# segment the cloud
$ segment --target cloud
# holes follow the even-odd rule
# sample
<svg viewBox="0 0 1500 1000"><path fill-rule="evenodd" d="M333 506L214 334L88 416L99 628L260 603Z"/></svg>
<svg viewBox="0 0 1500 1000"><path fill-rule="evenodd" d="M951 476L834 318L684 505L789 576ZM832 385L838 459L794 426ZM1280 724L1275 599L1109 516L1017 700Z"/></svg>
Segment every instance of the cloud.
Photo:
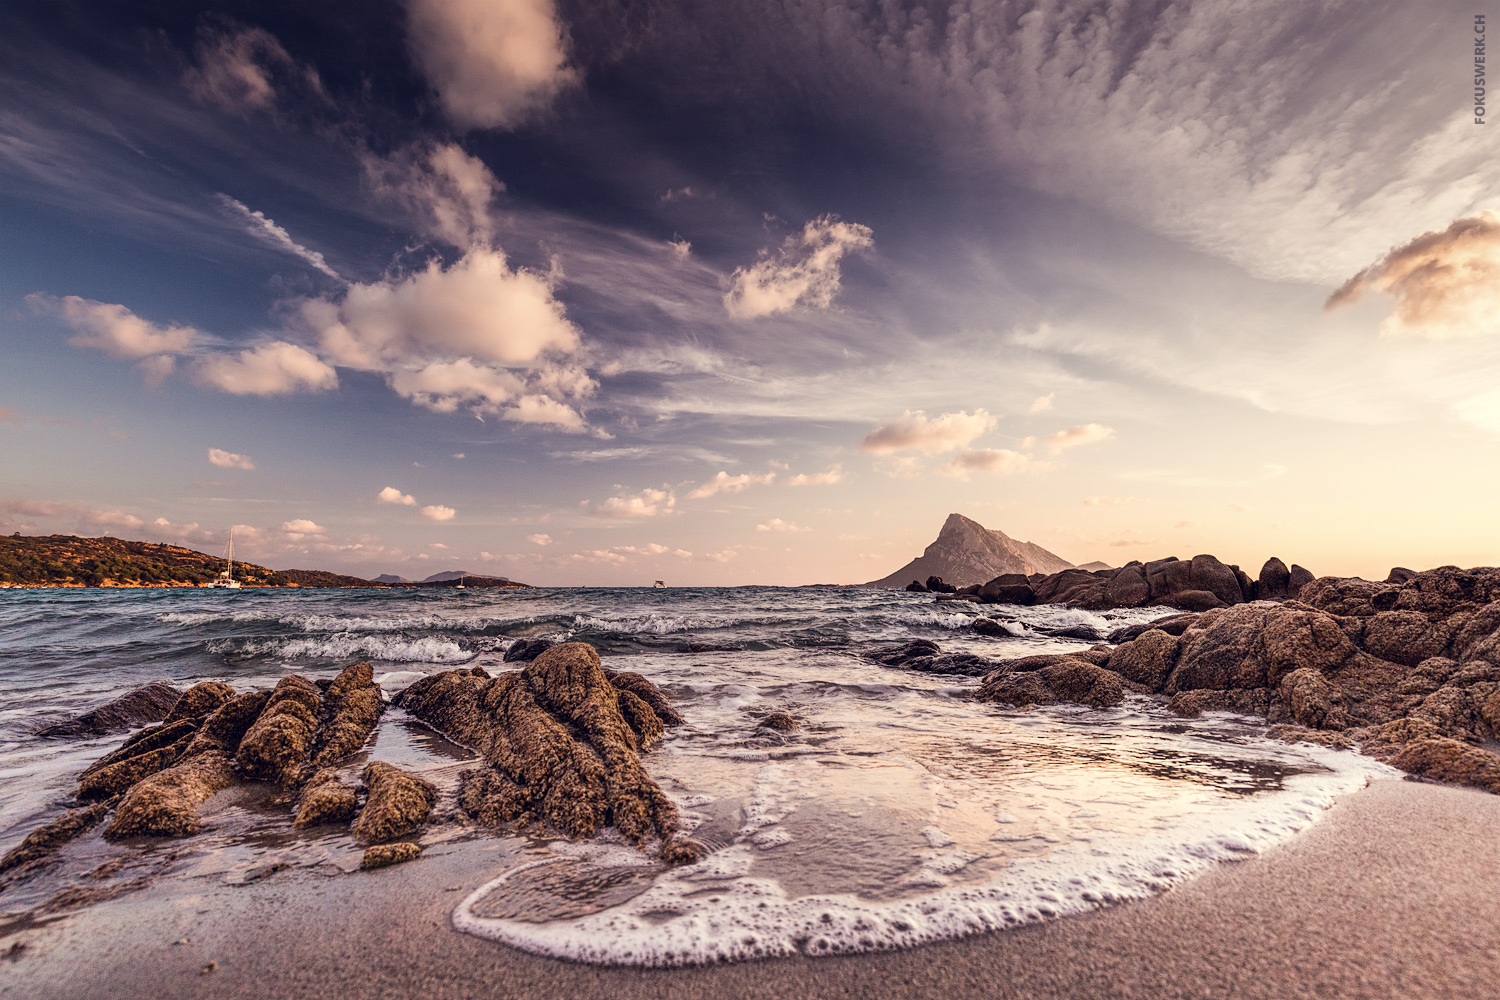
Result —
<svg viewBox="0 0 1500 1000"><path fill-rule="evenodd" d="M285 534L288 540L299 541L309 536L322 535L327 529L308 519L293 519L285 522L280 526L280 530Z"/></svg>
<svg viewBox="0 0 1500 1000"><path fill-rule="evenodd" d="M759 523L755 526L755 530L759 532L798 533L811 532L811 528L798 525L780 518L772 518L767 521Z"/></svg>
<svg viewBox="0 0 1500 1000"><path fill-rule="evenodd" d="M1057 393L1053 392L1036 398L1029 407L1028 413L1033 415L1052 410L1054 398Z"/></svg>
<svg viewBox="0 0 1500 1000"><path fill-rule="evenodd" d="M436 522L444 522L452 520L456 514L455 508L439 505L430 505L422 507L418 514L424 519Z"/></svg>
<svg viewBox="0 0 1500 1000"><path fill-rule="evenodd" d="M978 449L961 451L942 471L966 480L970 472L984 472L1002 475L1009 475L1041 471L1049 467L1044 463L1039 463L1026 454L1006 449Z"/></svg>
<svg viewBox="0 0 1500 1000"><path fill-rule="evenodd" d="M221 193L217 197L221 204L244 222L247 230L252 236L278 250L299 258L316 270L336 280L343 281L342 277L328 265L322 253L311 250L294 241L286 230L259 211L252 210L238 200Z"/></svg>
<svg viewBox="0 0 1500 1000"><path fill-rule="evenodd" d="M548 534L543 533L527 535L527 541L535 545L544 547L552 544L553 540Z"/></svg>
<svg viewBox="0 0 1500 1000"><path fill-rule="evenodd" d="M1120 506L1140 502L1137 497L1129 496L1125 497L1111 496L1091 496L1085 498L1082 502L1084 506Z"/></svg>
<svg viewBox="0 0 1500 1000"><path fill-rule="evenodd" d="M234 112L262 111L271 110L277 102L277 77L296 82L321 95L322 87L315 70L298 64L275 37L258 27L227 32L202 32L195 47L196 64L188 69L183 78L186 88L198 99Z"/></svg>
<svg viewBox="0 0 1500 1000"><path fill-rule="evenodd" d="M935 454L963 448L995 426L997 419L982 409L977 409L972 413L965 411L944 414L930 420L922 410L906 411L900 419L877 427L864 438L861 445L862 450L878 455L884 455L906 450L914 450L928 454Z"/></svg>
<svg viewBox="0 0 1500 1000"><path fill-rule="evenodd" d="M813 474L798 474L791 477L786 481L787 486L830 485L843 481L845 477L840 464L833 464L826 472Z"/></svg>
<svg viewBox="0 0 1500 1000"><path fill-rule="evenodd" d="M1115 432L1112 428L1096 423L1088 423L1067 428L1045 437L1045 444L1051 453L1056 454L1070 448L1104 441L1113 437Z"/></svg>
<svg viewBox="0 0 1500 1000"><path fill-rule="evenodd" d="M711 479L699 485L688 494L690 499L706 498L722 493L732 493L739 492L752 485L767 485L773 483L776 477L775 472L759 474L750 473L733 476L722 470Z"/></svg>
<svg viewBox="0 0 1500 1000"><path fill-rule="evenodd" d="M208 448L207 453L208 459L213 465L224 468L234 468L248 471L256 469L254 463L249 456L233 453L217 448Z"/></svg>
<svg viewBox="0 0 1500 1000"><path fill-rule="evenodd" d="M409 44L419 66L437 92L445 112L458 125L475 128L509 128L520 124L548 107L559 92L577 81L577 72L567 65L566 41L551 0L408 0Z"/></svg>
<svg viewBox="0 0 1500 1000"><path fill-rule="evenodd" d="M1379 325L1382 336L1418 336L1437 340L1500 333L1500 212L1484 211L1474 216L1458 219L1442 231L1425 233L1353 276L1329 297L1324 308L1330 310L1358 301L1369 290L1385 292L1394 300L1394 313Z"/></svg>
<svg viewBox="0 0 1500 1000"><path fill-rule="evenodd" d="M692 247L691 243L684 239L677 237L667 243L672 250L675 257L679 260L685 260L690 257Z"/></svg>
<svg viewBox="0 0 1500 1000"><path fill-rule="evenodd" d="M140 517L115 508L96 508L80 503L67 503L33 500L0 500L0 515L9 515L0 520L0 524L13 530L28 526L18 518L41 518L51 520L66 520L79 527L87 529L115 528L138 529L145 524Z"/></svg>
<svg viewBox="0 0 1500 1000"><path fill-rule="evenodd" d="M104 303L71 295L58 298L41 293L33 293L25 299L35 310L55 313L80 333L68 342L75 346L97 348L119 358L146 358L157 355L175 354L188 350L201 338L200 332L189 326L174 324L165 327L140 318L123 305Z"/></svg>
<svg viewBox="0 0 1500 1000"><path fill-rule="evenodd" d="M736 318L757 318L788 311L799 305L827 309L841 285L840 262L849 251L866 249L874 244L870 227L840 221L834 215L825 215L806 224L800 236L789 237L777 254L765 257L752 266L739 268L733 273L731 289L724 297L725 308Z"/></svg>
<svg viewBox="0 0 1500 1000"><path fill-rule="evenodd" d="M506 188L485 163L453 143L436 143L424 146L413 146L384 157L366 153L361 160L374 194L394 202L422 219L424 229L435 237L461 249L490 246L495 238L497 225L491 210L494 201Z"/></svg>
<svg viewBox="0 0 1500 1000"><path fill-rule="evenodd" d="M603 517L629 519L663 516L674 512L676 500L675 494L669 489L659 489L647 488L638 494L631 496L611 497L591 509L592 513Z"/></svg>
<svg viewBox="0 0 1500 1000"><path fill-rule="evenodd" d="M302 391L316 391L337 388L338 380L335 370L307 349L284 341L274 341L234 354L218 354L200 358L193 366L194 377L200 382L233 394L246 395L276 395Z"/></svg>
<svg viewBox="0 0 1500 1000"><path fill-rule="evenodd" d="M1500 437L1500 389L1495 389L1467 397L1453 404L1455 415L1474 426Z"/></svg>
<svg viewBox="0 0 1500 1000"><path fill-rule="evenodd" d="M395 487L386 486L378 493L377 498L379 502L409 506L413 506L417 503L413 495L403 493Z"/></svg>
<svg viewBox="0 0 1500 1000"><path fill-rule="evenodd" d="M737 551L731 548L727 548L722 550L711 552L705 552L699 553L696 557L698 560L718 563L726 563L733 559L738 555Z"/></svg>

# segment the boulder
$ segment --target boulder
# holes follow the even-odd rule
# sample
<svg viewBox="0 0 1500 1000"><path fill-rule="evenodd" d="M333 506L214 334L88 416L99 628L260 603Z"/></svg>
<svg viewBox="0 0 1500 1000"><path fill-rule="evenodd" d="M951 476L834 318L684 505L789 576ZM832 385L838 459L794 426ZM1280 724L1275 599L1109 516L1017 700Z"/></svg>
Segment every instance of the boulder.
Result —
<svg viewBox="0 0 1500 1000"><path fill-rule="evenodd" d="M1336 706L1342 702L1342 694L1317 670L1307 667L1302 667L1290 672L1282 679L1279 692L1280 698L1286 705L1292 718L1298 725L1312 729L1346 729L1346 723L1339 717L1342 713L1336 713Z"/></svg>
<svg viewBox="0 0 1500 1000"><path fill-rule="evenodd" d="M385 707L382 691L373 681L373 669L369 662L360 662L347 667L337 675L321 696L320 723L314 740L310 767L316 769L335 764L361 749L376 725Z"/></svg>
<svg viewBox="0 0 1500 1000"><path fill-rule="evenodd" d="M1099 708L1117 705L1123 700L1123 688L1119 675L1080 658L1065 656L1040 669L1016 672L1011 664L1006 664L986 675L975 698L982 701L1025 707L1031 705L1048 705L1064 702L1081 704Z"/></svg>
<svg viewBox="0 0 1500 1000"><path fill-rule="evenodd" d="M1143 686L1153 692L1162 691L1176 663L1181 642L1180 638L1158 628L1143 633L1140 637L1114 650L1107 661L1108 667L1126 680Z"/></svg>
<svg viewBox="0 0 1500 1000"><path fill-rule="evenodd" d="M368 790L366 801L353 824L354 837L366 843L380 843L415 832L425 821L437 799L436 787L425 780L400 770L385 762L373 761L365 769L361 778Z"/></svg>
<svg viewBox="0 0 1500 1000"><path fill-rule="evenodd" d="M1263 600L1283 600L1291 596L1290 583L1290 571L1284 562L1276 557L1270 557L1262 567L1258 578L1257 597Z"/></svg>
<svg viewBox="0 0 1500 1000"><path fill-rule="evenodd" d="M772 712L758 721L758 727L781 732L793 731L799 728L796 719L788 713L780 712Z"/></svg>
<svg viewBox="0 0 1500 1000"><path fill-rule="evenodd" d="M341 781L337 772L331 769L324 769L317 772L303 788L299 801L299 806L293 825L299 827L326 824L347 824L354 818L357 808L356 788Z"/></svg>
<svg viewBox="0 0 1500 1000"><path fill-rule="evenodd" d="M976 633L990 638L1015 638L1019 634L1003 623L987 617L976 618L971 626Z"/></svg>
<svg viewBox="0 0 1500 1000"><path fill-rule="evenodd" d="M1294 563L1290 568L1288 582L1288 594L1295 598L1300 594L1301 588L1316 579L1310 571Z"/></svg>
<svg viewBox="0 0 1500 1000"><path fill-rule="evenodd" d="M239 746L236 759L241 770L251 779L291 784L298 781L312 751L322 700L318 688L301 676L291 675L281 679L276 685L264 710L246 732Z"/></svg>
<svg viewBox="0 0 1500 1000"><path fill-rule="evenodd" d="M529 662L556 644L551 640L543 638L526 639L522 638L514 641L506 650L502 662Z"/></svg>
<svg viewBox="0 0 1500 1000"><path fill-rule="evenodd" d="M47 726L37 731L36 735L42 737L74 737L104 734L162 721L182 697L182 692L172 685L162 682L155 682L136 689L67 721Z"/></svg>
<svg viewBox="0 0 1500 1000"><path fill-rule="evenodd" d="M925 582L925 587L927 591L937 593L955 593L957 589L955 586L945 583L941 577L933 576L929 576Z"/></svg>
<svg viewBox="0 0 1500 1000"><path fill-rule="evenodd" d="M422 849L418 844L405 841L372 845L365 850L361 860L360 868L364 870L373 870L413 860L421 855Z"/></svg>
<svg viewBox="0 0 1500 1000"><path fill-rule="evenodd" d="M1227 606L1215 593L1203 590L1184 590L1171 593L1156 600L1156 604L1190 612L1201 612Z"/></svg>
<svg viewBox="0 0 1500 1000"><path fill-rule="evenodd" d="M196 810L217 792L229 787L236 779L229 758L221 752L210 751L151 775L133 786L125 794L104 834L106 839L115 840L136 836L181 836L196 832L203 827Z"/></svg>
<svg viewBox="0 0 1500 1000"><path fill-rule="evenodd" d="M924 593L928 591L927 587L917 580L914 580L903 589L908 592L915 592Z"/></svg>
<svg viewBox="0 0 1500 1000"><path fill-rule="evenodd" d="M1433 624L1425 615L1411 611L1389 611L1376 613L1366 621L1361 637L1364 649L1379 658L1414 667L1422 661L1440 654L1446 649L1450 637L1444 623Z"/></svg>
<svg viewBox="0 0 1500 1000"><path fill-rule="evenodd" d="M1001 603L1025 606L1034 603L1036 596L1028 577L1022 574L1002 574L982 585L978 595L987 603Z"/></svg>
<svg viewBox="0 0 1500 1000"><path fill-rule="evenodd" d="M165 725L182 720L199 720L209 715L235 694L231 686L222 682L210 681L197 684L187 690L174 705L164 721Z"/></svg>
<svg viewBox="0 0 1500 1000"><path fill-rule="evenodd" d="M1138 607L1151 599L1151 591L1142 568L1135 565L1129 565L1115 573L1110 579L1105 589L1105 598L1110 607Z"/></svg>
<svg viewBox="0 0 1500 1000"><path fill-rule="evenodd" d="M1192 559L1189 570L1189 591L1205 591L1212 594L1225 605L1242 604L1245 600L1236 571L1211 555L1199 554Z"/></svg>

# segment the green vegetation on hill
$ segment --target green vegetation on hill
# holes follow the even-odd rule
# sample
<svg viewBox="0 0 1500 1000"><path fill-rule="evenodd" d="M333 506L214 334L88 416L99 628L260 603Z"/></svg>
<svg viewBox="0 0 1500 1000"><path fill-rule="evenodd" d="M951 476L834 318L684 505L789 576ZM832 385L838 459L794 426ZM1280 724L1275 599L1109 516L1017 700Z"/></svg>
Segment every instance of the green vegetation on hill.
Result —
<svg viewBox="0 0 1500 1000"><path fill-rule="evenodd" d="M225 566L224 559L176 545L124 540L110 537L88 538L67 535L23 536L0 536L0 583L15 586L160 586L204 585L212 581ZM256 564L235 562L234 578L246 586L303 586L312 587L375 586L367 580L320 571L291 570L278 572Z"/></svg>

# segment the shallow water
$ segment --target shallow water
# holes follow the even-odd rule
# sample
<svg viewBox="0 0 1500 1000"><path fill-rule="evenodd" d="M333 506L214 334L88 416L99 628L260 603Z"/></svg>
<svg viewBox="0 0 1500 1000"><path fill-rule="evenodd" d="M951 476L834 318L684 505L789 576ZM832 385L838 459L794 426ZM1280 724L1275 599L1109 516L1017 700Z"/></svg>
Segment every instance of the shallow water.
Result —
<svg viewBox="0 0 1500 1000"><path fill-rule="evenodd" d="M238 688L267 686L291 671L323 676L356 659L370 659L388 692L427 672L476 663L497 670L513 638L539 636L592 642L616 669L637 670L663 687L688 720L647 755L647 767L680 806L687 828L713 850L702 864L667 872L639 851L602 840L588 845L532 841L455 911L456 927L535 951L584 961L671 964L801 952L815 954L888 948L1028 922L1157 891L1205 866L1265 848L1304 828L1334 796L1361 787L1377 766L1353 755L1266 741L1256 723L1220 715L1186 724L1146 697L1103 712L1067 706L1017 711L971 701L978 679L883 668L862 657L876 642L922 637L997 660L1091 645L1051 634L1082 625L1098 633L1160 614L934 603L930 595L823 588L470 591L9 591L0 598L0 850L62 808L82 767L122 739L40 740L32 732L149 681L227 680ZM448 781L468 754L396 711L381 722L369 753ZM285 825L285 804L249 810L233 802L215 814L213 834L228 842ZM970 627L980 613L1007 623L1015 638L983 638ZM757 726L770 711L792 714L799 728L783 733ZM324 839L321 857L354 857L347 839Z"/></svg>

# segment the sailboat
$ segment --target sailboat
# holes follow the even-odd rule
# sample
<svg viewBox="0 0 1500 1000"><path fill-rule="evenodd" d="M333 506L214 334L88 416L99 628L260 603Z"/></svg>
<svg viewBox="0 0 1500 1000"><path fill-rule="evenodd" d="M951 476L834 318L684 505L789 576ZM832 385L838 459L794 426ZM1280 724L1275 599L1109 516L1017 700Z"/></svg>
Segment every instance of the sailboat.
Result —
<svg viewBox="0 0 1500 1000"><path fill-rule="evenodd" d="M458 582L455 586L455 589L466 589L464 581L464 576L462 573Z"/></svg>
<svg viewBox="0 0 1500 1000"><path fill-rule="evenodd" d="M233 579L232 575L233 563L233 536L231 527L226 551L226 569L220 572L207 586L216 589L241 589L241 583Z"/></svg>

